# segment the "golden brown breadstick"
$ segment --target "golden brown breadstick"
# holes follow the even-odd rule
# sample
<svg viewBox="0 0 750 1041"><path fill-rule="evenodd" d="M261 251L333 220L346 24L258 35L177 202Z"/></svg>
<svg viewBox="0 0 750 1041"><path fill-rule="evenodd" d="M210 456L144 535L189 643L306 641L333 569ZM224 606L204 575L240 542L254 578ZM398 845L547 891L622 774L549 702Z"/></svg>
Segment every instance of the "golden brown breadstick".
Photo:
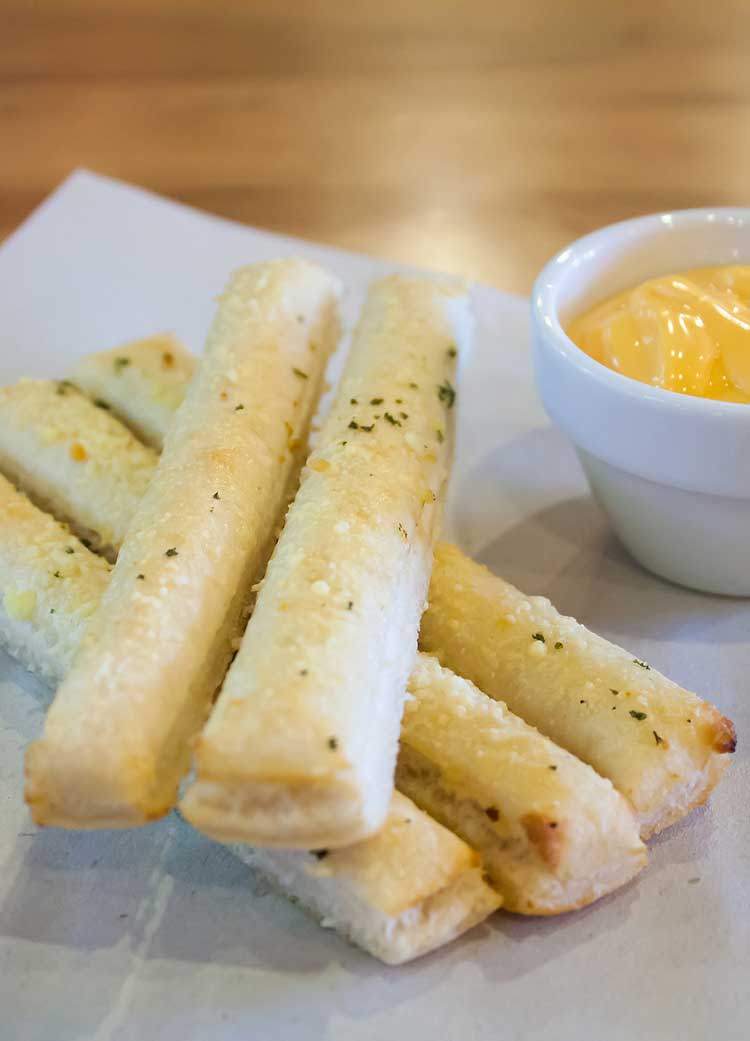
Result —
<svg viewBox="0 0 750 1041"><path fill-rule="evenodd" d="M197 778L182 801L183 812L198 828L219 839L282 847L343 846L375 832L382 824L389 804L406 681L416 653L417 631L428 583L439 506L451 454L456 355L468 338L468 299L461 290L426 280L390 278L372 288L355 334L336 399L308 464L261 589L252 618L217 703L196 749Z"/></svg>
<svg viewBox="0 0 750 1041"><path fill-rule="evenodd" d="M279 261L238 270L221 300L198 372L178 413L154 478L133 519L109 585L72 668L48 712L43 735L27 752L27 798L37 823L89 828L137 825L168 811L190 760L191 738L204 720L240 630L252 583L262 574L298 460L297 444L303 442L318 396L325 364L337 340L337 282L323 270L301 261Z"/></svg>
<svg viewBox="0 0 750 1041"><path fill-rule="evenodd" d="M734 726L712 705L675 684L626 651L587 630L571 618L561 616L545 598L527 596L471 560L454 546L443 544L437 547L427 610L422 621L420 640L422 649L437 656L442 663L475 682L485 693L506 703L511 710L610 779L635 807L643 838L656 833L704 802L724 771L735 748Z"/></svg>
<svg viewBox="0 0 750 1041"><path fill-rule="evenodd" d="M169 334L157 334L144 339L92 354L79 360L70 373L71 381L101 406L109 408L143 441L160 452L166 435L196 369L196 360L176 338Z"/></svg>

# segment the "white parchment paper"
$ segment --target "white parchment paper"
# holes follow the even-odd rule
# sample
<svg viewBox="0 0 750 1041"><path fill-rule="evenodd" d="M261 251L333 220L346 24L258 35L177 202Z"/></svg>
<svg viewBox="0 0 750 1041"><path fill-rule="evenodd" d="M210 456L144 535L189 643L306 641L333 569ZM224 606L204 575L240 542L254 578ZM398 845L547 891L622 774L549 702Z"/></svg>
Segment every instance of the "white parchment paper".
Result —
<svg viewBox="0 0 750 1041"><path fill-rule="evenodd" d="M586 911L549 920L499 915L447 949L402 969L387 969L316 925L252 877L239 861L175 817L133 832L82 834L35 830L22 803L23 748L39 731L48 693L0 652L0 1040L5 1041L235 1041L363 1041L477 1041L483 1039L550 1041L739 1041L750 1037L750 692L750 602L697 595L666 584L640 570L617 544L589 495L570 447L542 414L532 386L526 301L481 286L474 293L479 322L474 352L464 371L459 397L459 446L447 522L452 535L468 550L525 590L550 596L557 606L717 703L737 724L740 742L735 764L709 806L651 843L651 864L638 880ZM297 253L330 265L347 283L346 315L351 321L369 280L392 268L383 262L234 225L84 171L67 180L0 250L0 380L64 374L76 356L159 330L171 330L199 351L218 293L234 265Z"/></svg>

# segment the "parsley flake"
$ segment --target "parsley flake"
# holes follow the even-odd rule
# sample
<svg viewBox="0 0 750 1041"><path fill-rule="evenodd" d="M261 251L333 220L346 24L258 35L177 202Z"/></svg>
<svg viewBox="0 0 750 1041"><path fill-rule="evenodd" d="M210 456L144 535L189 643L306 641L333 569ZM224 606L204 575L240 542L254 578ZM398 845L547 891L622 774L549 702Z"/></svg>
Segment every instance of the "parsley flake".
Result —
<svg viewBox="0 0 750 1041"><path fill-rule="evenodd" d="M110 406L107 402L100 398L96 398L93 403L97 407L101 409L106 411L110 411Z"/></svg>
<svg viewBox="0 0 750 1041"><path fill-rule="evenodd" d="M384 415L385 420L394 426L400 426L402 425L400 421L394 417L391 413L386 411Z"/></svg>
<svg viewBox="0 0 750 1041"><path fill-rule="evenodd" d="M75 552L73 547L69 546L65 547L65 553L70 555L74 553Z"/></svg>
<svg viewBox="0 0 750 1041"><path fill-rule="evenodd" d="M645 712L634 710L630 710L629 713L630 716L639 721L643 721L647 718L647 714Z"/></svg>
<svg viewBox="0 0 750 1041"><path fill-rule="evenodd" d="M120 372L131 364L131 360L127 357L122 356L114 359L113 366L116 372Z"/></svg>
<svg viewBox="0 0 750 1041"><path fill-rule="evenodd" d="M317 850L312 850L311 852L318 860L322 860L327 856L329 851L326 849L321 849Z"/></svg>
<svg viewBox="0 0 750 1041"><path fill-rule="evenodd" d="M168 557L174 557L178 555L178 551L175 547L171 547L166 551L165 556Z"/></svg>
<svg viewBox="0 0 750 1041"><path fill-rule="evenodd" d="M638 659L633 659L633 663L649 671L651 667L645 662Z"/></svg>
<svg viewBox="0 0 750 1041"><path fill-rule="evenodd" d="M556 641L554 645L554 650L559 650L563 649L564 645L562 641Z"/></svg>
<svg viewBox="0 0 750 1041"><path fill-rule="evenodd" d="M330 750L336 750L338 747L338 739L334 736L332 736L327 739L327 745Z"/></svg>
<svg viewBox="0 0 750 1041"><path fill-rule="evenodd" d="M370 400L370 404L374 406L381 405L384 401L385 400L381 397L376 397L378 398L373 398Z"/></svg>
<svg viewBox="0 0 750 1041"><path fill-rule="evenodd" d="M212 497L214 500L218 500L221 498L217 490L213 495Z"/></svg>
<svg viewBox="0 0 750 1041"><path fill-rule="evenodd" d="M544 635L540 632L532 634L532 639L540 642L544 644L546 642Z"/></svg>
<svg viewBox="0 0 750 1041"><path fill-rule="evenodd" d="M241 403L236 406L235 407L234 412L240 411L245 409L245 405Z"/></svg>
<svg viewBox="0 0 750 1041"><path fill-rule="evenodd" d="M297 367L293 367L292 370L295 375L301 379L307 380L309 378L307 373Z"/></svg>
<svg viewBox="0 0 750 1041"><path fill-rule="evenodd" d="M497 808L493 806L485 808L485 814L491 821L496 822L499 820L499 812Z"/></svg>
<svg viewBox="0 0 750 1041"><path fill-rule="evenodd" d="M654 730L652 730L656 745L658 746L664 743L664 739Z"/></svg>
<svg viewBox="0 0 750 1041"><path fill-rule="evenodd" d="M456 396L456 392L450 382L446 379L443 384L439 385L438 390L438 396L440 401L446 404L447 409L452 408L455 402Z"/></svg>

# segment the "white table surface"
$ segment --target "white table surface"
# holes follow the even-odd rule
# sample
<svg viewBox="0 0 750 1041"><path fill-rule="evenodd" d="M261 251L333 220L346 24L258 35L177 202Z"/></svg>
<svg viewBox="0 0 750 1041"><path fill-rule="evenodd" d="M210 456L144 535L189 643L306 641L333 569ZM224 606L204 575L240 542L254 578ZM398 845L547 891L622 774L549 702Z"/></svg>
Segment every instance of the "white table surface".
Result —
<svg viewBox="0 0 750 1041"><path fill-rule="evenodd" d="M35 829L21 800L24 746L38 734L48 693L0 652L0 1038L4 1041L246 1041L358 1041L385 1037L392 1041L652 1041L735 1041L750 1038L750 775L746 740L750 730L750 602L697 595L655 580L632 562L614 539L589 495L572 450L541 412L532 386L526 301L481 286L473 292L479 321L475 348L461 382L459 447L448 516L449 533L476 556L528 592L545 593L558 606L682 683L710 697L736 721L740 742L736 761L709 805L650 843L651 863L639 879L589 909L554 919L527 919L500 914L445 950L401 969L386 968L318 926L256 879L236 858L174 817L140 830L89 834ZM295 253L321 261L339 273L349 287L345 311L351 320L368 280L392 267L380 261L223 222L85 171L76 173L0 248L0 379L64 374L75 356L167 328L198 351L218 294L230 270L243 262Z"/></svg>

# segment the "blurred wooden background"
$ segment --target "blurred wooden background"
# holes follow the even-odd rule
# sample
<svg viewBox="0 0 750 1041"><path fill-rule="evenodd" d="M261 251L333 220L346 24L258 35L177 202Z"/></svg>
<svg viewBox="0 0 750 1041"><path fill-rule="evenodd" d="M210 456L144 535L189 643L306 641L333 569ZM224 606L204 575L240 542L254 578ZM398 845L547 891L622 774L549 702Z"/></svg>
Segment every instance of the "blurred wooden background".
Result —
<svg viewBox="0 0 750 1041"><path fill-rule="evenodd" d="M0 0L0 234L5 235L73 168L82 164L243 222L412 262L452 270L524 292L542 263L569 239L606 222L661 208L750 202L746 162L750 157L750 3L732 0L307 0Z"/></svg>

